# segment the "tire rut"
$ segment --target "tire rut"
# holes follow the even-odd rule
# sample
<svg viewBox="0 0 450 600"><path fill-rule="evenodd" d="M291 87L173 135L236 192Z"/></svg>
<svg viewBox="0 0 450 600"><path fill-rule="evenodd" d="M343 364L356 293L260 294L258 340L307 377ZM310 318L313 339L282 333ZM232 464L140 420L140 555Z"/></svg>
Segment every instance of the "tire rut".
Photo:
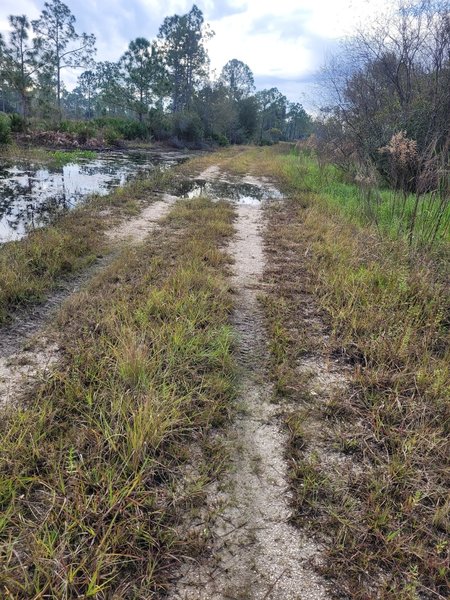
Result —
<svg viewBox="0 0 450 600"><path fill-rule="evenodd" d="M178 198L165 194L163 198L154 202L144 209L138 216L128 220L106 232L113 247L112 252L99 259L85 271L65 282L42 303L17 311L12 322L0 330L0 406L15 405L37 381L48 376L60 357L57 332L53 331L51 325L57 312L66 300L83 289L91 280L111 263L125 244L139 244L157 225L159 220L163 218Z"/></svg>
<svg viewBox="0 0 450 600"><path fill-rule="evenodd" d="M319 557L319 547L289 523L289 490L285 457L286 437L279 422L279 407L272 402L273 390L267 374L268 355L264 319L258 300L265 263L261 230L264 226L261 205L238 205L237 210L236 235L229 251L235 262L233 284L235 291L235 307L232 323L239 336L237 355L241 370L241 388L238 403L241 409L231 432L234 447L231 472L219 489L213 489L208 500L210 506L224 505L212 527L212 541L208 558L203 561L182 565L177 581L173 581L169 593L170 600L217 600L221 599L242 600L324 600L329 597L324 583L315 572L309 561Z"/></svg>

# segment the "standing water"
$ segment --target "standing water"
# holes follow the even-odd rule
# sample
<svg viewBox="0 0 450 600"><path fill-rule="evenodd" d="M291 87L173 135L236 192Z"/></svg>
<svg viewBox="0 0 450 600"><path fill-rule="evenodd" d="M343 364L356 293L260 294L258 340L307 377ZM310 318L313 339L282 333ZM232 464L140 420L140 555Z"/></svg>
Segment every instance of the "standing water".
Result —
<svg viewBox="0 0 450 600"><path fill-rule="evenodd" d="M106 152L93 159L76 159L72 162L63 166L44 166L34 162L4 161L0 162L0 243L20 239L30 231L49 223L60 213L71 209L91 194L106 195L113 189L124 184L134 177L147 175L157 168L168 168L187 158L178 153L130 152Z"/></svg>

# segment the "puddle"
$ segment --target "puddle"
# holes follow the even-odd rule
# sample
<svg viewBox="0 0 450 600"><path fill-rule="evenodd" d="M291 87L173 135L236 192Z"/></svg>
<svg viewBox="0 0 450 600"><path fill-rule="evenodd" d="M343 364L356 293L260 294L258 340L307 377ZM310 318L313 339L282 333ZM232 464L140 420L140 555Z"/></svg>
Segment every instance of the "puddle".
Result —
<svg viewBox="0 0 450 600"><path fill-rule="evenodd" d="M188 158L180 154L174 153L158 154L154 152L106 152L93 159L78 159L73 163L62 166L44 166L34 162L2 161L0 165L0 243L19 239L25 236L29 231L47 224L61 213L71 209L91 194L105 195L115 188L138 176L146 176L157 168L167 169Z"/></svg>
<svg viewBox="0 0 450 600"><path fill-rule="evenodd" d="M220 180L195 179L183 181L179 184L177 189L176 194L184 198L194 198L202 196L207 196L212 199L225 199L233 201L238 204L247 205L258 205L263 201L274 199L280 199L282 196L280 192L271 186L258 185L249 183L236 183Z"/></svg>

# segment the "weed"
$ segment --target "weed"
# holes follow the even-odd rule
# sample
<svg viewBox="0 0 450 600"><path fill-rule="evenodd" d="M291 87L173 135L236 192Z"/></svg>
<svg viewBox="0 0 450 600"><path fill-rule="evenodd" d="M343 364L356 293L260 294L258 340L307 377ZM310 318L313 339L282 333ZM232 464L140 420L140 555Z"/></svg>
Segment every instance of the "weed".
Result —
<svg viewBox="0 0 450 600"><path fill-rule="evenodd" d="M84 159L89 160L95 159L97 155L96 152L88 150L74 150L64 151L58 150L49 152L51 159L55 164L60 166L64 165Z"/></svg>

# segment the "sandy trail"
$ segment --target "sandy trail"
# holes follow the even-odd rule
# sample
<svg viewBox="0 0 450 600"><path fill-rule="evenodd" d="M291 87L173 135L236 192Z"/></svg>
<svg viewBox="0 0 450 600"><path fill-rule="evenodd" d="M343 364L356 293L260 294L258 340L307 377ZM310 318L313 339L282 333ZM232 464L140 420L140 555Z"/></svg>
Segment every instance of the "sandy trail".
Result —
<svg viewBox="0 0 450 600"><path fill-rule="evenodd" d="M98 261L84 272L63 285L42 304L18 313L12 323L0 331L0 405L14 405L38 380L48 377L59 358L59 351L56 333L50 331L50 325L57 311L67 298L78 292L98 273L109 265L117 253L124 244L139 244L157 226L158 222L167 214L177 198L165 193L161 200L157 200L144 209L140 214L109 230L107 234L114 248L112 253Z"/></svg>
<svg viewBox="0 0 450 600"><path fill-rule="evenodd" d="M183 565L169 592L170 600L217 600L221 599L242 600L323 600L329 597L324 584L308 562L320 554L317 545L289 523L289 494L284 453L286 440L278 419L278 408L271 400L273 392L266 373L267 353L263 315L258 302L265 261L261 231L264 224L261 205L238 205L237 210L236 236L229 250L235 261L233 286L236 291L233 324L239 335L238 356L242 371L241 378L240 412L231 435L235 438L231 473L220 491L212 490L209 500L212 507L224 501L225 507L213 524L211 555L202 562ZM210 169L206 175L218 177L218 169Z"/></svg>

